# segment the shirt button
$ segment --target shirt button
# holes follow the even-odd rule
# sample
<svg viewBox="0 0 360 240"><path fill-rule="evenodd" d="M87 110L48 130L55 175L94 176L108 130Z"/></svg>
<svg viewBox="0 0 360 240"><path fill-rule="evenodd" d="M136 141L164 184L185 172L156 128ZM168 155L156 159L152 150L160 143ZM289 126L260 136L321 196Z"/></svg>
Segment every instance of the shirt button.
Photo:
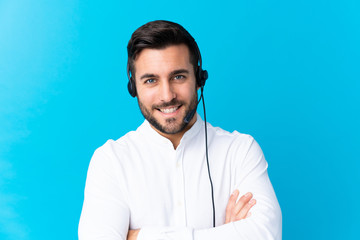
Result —
<svg viewBox="0 0 360 240"><path fill-rule="evenodd" d="M183 205L181 201L178 201L177 205L180 207Z"/></svg>
<svg viewBox="0 0 360 240"><path fill-rule="evenodd" d="M176 167L179 168L181 167L181 162L177 162Z"/></svg>

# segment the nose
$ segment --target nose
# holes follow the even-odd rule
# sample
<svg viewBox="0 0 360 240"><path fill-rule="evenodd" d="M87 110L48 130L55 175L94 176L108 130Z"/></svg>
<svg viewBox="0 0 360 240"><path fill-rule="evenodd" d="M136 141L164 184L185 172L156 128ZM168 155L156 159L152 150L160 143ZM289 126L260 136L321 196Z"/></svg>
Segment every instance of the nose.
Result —
<svg viewBox="0 0 360 240"><path fill-rule="evenodd" d="M174 90L170 83L167 81L162 81L162 84L160 86L159 93L159 97L162 102L169 102L175 98L176 98L176 95Z"/></svg>

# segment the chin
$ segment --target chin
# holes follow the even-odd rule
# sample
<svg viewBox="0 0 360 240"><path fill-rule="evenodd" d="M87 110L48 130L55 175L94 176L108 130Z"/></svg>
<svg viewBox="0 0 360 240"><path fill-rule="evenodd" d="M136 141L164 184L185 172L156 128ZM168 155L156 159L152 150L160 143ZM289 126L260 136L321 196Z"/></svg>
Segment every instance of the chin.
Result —
<svg viewBox="0 0 360 240"><path fill-rule="evenodd" d="M183 131L186 127L187 125L188 124L183 121L184 117L179 117L177 118L168 118L163 121L160 121L154 118L152 120L151 118L147 119L151 125L152 125L159 131L165 134L176 134Z"/></svg>

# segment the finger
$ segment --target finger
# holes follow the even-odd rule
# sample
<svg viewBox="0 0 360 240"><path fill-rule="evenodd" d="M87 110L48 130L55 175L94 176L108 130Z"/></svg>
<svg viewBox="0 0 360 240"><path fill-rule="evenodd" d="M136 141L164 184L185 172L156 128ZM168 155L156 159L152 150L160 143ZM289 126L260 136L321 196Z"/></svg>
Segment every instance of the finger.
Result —
<svg viewBox="0 0 360 240"><path fill-rule="evenodd" d="M236 204L233 210L233 215L235 215L236 216L243 207L244 206L249 202L253 195L251 195L253 194L249 192L247 193L241 197L237 203Z"/></svg>
<svg viewBox="0 0 360 240"><path fill-rule="evenodd" d="M236 220L246 219L245 218L249 216L247 215L251 212L248 211L256 204L256 200L255 199L251 199L248 203L244 205L237 215L236 218Z"/></svg>
<svg viewBox="0 0 360 240"><path fill-rule="evenodd" d="M233 212L234 207L236 203L237 197L238 199L239 191L237 190L235 190L231 195L228 202L226 209L226 212L225 223L229 223L231 219Z"/></svg>
<svg viewBox="0 0 360 240"><path fill-rule="evenodd" d="M140 229L136 229L134 230L130 230L128 231L127 240L136 240L139 233Z"/></svg>

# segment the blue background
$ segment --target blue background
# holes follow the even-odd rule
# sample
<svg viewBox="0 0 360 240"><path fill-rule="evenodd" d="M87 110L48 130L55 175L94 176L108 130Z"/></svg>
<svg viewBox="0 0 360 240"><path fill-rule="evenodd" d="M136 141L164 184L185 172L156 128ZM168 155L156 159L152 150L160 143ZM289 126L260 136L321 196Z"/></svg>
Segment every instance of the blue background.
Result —
<svg viewBox="0 0 360 240"><path fill-rule="evenodd" d="M195 37L202 51L204 68L209 71L210 76L205 89L208 122L230 131L236 130L253 135L261 146L269 163L269 174L283 211L283 239L359 239L360 151L360 103L360 22L358 1L333 1L317 0L287 1L283 0L197 1L139 1L134 2L61 0L57 1L33 0L0 0L0 239L9 240L76 239L78 222L81 210L87 168L94 150L110 138L117 139L130 130L134 130L143 120L135 100L126 91L126 46L132 32L141 25L151 20L164 19L180 22Z"/></svg>

